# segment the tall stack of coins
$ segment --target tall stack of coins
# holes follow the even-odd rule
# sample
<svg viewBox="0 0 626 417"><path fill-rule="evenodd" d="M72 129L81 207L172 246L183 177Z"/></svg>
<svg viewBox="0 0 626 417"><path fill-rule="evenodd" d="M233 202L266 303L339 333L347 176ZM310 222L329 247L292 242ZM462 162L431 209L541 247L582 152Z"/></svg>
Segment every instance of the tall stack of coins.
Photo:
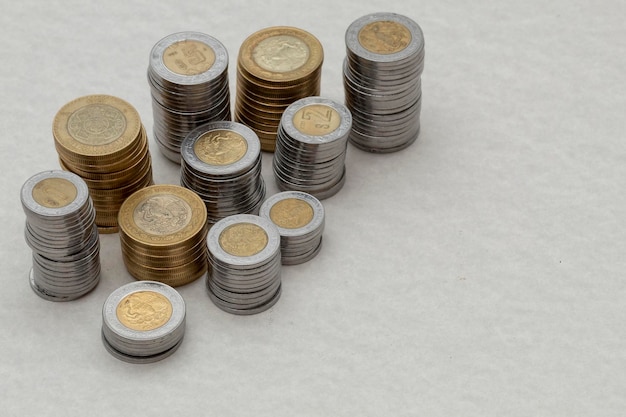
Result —
<svg viewBox="0 0 626 417"><path fill-rule="evenodd" d="M283 265L294 265L306 262L315 257L322 247L322 237L325 221L323 204L316 198L308 193L296 191L285 191L274 195L268 198L261 207L259 215L271 221L276 225L280 234L281 244L281 256Z"/></svg>
<svg viewBox="0 0 626 417"><path fill-rule="evenodd" d="M273 169L278 187L282 190L294 190L307 192L320 199L327 198L337 193L345 184L345 158L352 120L350 113L346 107L331 100L319 97L308 97L297 101L288 107L283 115L277 137L276 149L273 160Z"/></svg>
<svg viewBox="0 0 626 417"><path fill-rule="evenodd" d="M281 293L281 270L280 235L275 225L265 218L248 214L239 214L222 219L211 228L207 237L209 252L209 271L206 282L209 296L220 309L233 314L246 315L259 313L268 309L276 303Z"/></svg>
<svg viewBox="0 0 626 417"><path fill-rule="evenodd" d="M102 340L105 347L113 356L121 360L132 363L150 363L166 358L176 351L182 342L185 330L186 316L185 303L181 295L174 289L162 283L151 281L144 281L127 284L112 292L105 302L103 308Z"/></svg>
<svg viewBox="0 0 626 417"><path fill-rule="evenodd" d="M346 33L347 57L344 63L344 83L346 103L353 115L353 125L350 140L356 147L373 152L393 152L407 147L417 139L420 128L421 96L421 76L424 66L424 38L420 27L412 20L404 16L391 13L376 13L361 17L351 24Z"/></svg>
<svg viewBox="0 0 626 417"><path fill-rule="evenodd" d="M117 218L119 207L126 198L136 191L152 183L152 169L147 137L138 113L130 104L120 98L104 95L92 95L79 98L63 106L55 117L53 125L53 135L62 168L78 175L86 182L96 211L96 223L101 233L117 233Z"/></svg>
<svg viewBox="0 0 626 417"><path fill-rule="evenodd" d="M98 284L100 275L99 236L95 221L96 214L85 182L75 174L62 171L45 171L35 175L26 181L21 190L21 202L26 215L25 238L27 243L32 250L33 265L30 274L30 285L37 295L50 301L68 301L78 298L92 290Z"/></svg>
<svg viewBox="0 0 626 417"><path fill-rule="evenodd" d="M207 265L207 249L206 245L207 227L207 212L203 201L193 192L182 187L174 185L154 185L143 189L130 196L121 207L119 213L120 237L123 259L129 273L139 280L152 280L161 282L173 287L188 284L206 273Z"/></svg>
<svg viewBox="0 0 626 417"><path fill-rule="evenodd" d="M244 125L234 122L223 121L209 123L198 128L191 132L184 141L181 150L181 185L194 191L202 198L207 208L208 222L212 224L227 216L243 213L257 213L265 197L265 185L261 172L261 164L260 143L255 133Z"/></svg>
<svg viewBox="0 0 626 417"><path fill-rule="evenodd" d="M228 74L228 55L225 47L216 39L206 34L195 32L182 32L170 35L160 40L152 49L147 75L151 89L155 139L163 155L176 163L180 163L180 146L187 133L198 126L211 121L231 119Z"/></svg>
<svg viewBox="0 0 626 417"><path fill-rule="evenodd" d="M235 109L235 120L251 127L257 134L261 142L261 148L265 151L273 151L275 147L276 134L282 113L288 105L301 98L320 94L321 69L323 60L323 50L319 41L312 35L301 29L289 27L270 27L254 33L244 41L239 51L237 73L237 93Z"/></svg>

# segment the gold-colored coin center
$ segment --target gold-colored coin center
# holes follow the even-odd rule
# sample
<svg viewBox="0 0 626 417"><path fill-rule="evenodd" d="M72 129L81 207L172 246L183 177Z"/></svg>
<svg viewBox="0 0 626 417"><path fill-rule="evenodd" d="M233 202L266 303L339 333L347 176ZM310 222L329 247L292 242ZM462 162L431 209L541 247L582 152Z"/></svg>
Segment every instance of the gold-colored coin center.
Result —
<svg viewBox="0 0 626 417"><path fill-rule="evenodd" d="M270 211L270 217L274 224L280 227L288 229L295 229L303 227L310 223L314 216L314 210L307 202L296 198L289 198L280 201L273 205Z"/></svg>
<svg viewBox="0 0 626 417"><path fill-rule="evenodd" d="M219 245L228 253L235 256L245 257L252 256L260 252L266 247L269 240L265 230L259 226L251 223L239 223L226 227L221 233L219 237Z"/></svg>
<svg viewBox="0 0 626 417"><path fill-rule="evenodd" d="M47 178L37 183L33 188L32 193L33 199L40 205L49 208L59 208L67 206L75 200L78 193L77 189L73 183L63 178Z"/></svg>
<svg viewBox="0 0 626 417"><path fill-rule="evenodd" d="M366 49L371 52L379 54L390 54L400 52L408 46L412 38L410 31L403 25L397 22L391 21L378 21L367 24L359 31L358 38L360 44Z"/></svg>
<svg viewBox="0 0 626 417"><path fill-rule="evenodd" d="M89 104L73 112L68 119L67 124L67 130L71 137L80 142L87 145L100 146L108 144L120 138L126 129L127 123L126 118L122 112L117 108L107 104Z"/></svg>
<svg viewBox="0 0 626 417"><path fill-rule="evenodd" d="M228 130L220 129L205 133L198 139L194 145L194 152L200 160L211 165L228 165L239 161L246 153L248 148L246 140L238 133Z"/></svg>
<svg viewBox="0 0 626 417"><path fill-rule="evenodd" d="M205 43L194 40L184 40L172 44L165 49L162 58L165 65L169 70L177 74L191 76L200 74L209 70L215 62L216 57L213 49Z"/></svg>
<svg viewBox="0 0 626 417"><path fill-rule="evenodd" d="M190 205L184 200L177 196L170 194L161 194L152 196L143 201L135 207L133 214L133 219L138 228L148 233L155 235L171 235L183 229L191 222L192 212Z"/></svg>
<svg viewBox="0 0 626 417"><path fill-rule="evenodd" d="M341 122L341 118L339 114L336 110L329 106L321 104L311 104L313 105L304 106L296 112L293 118L293 124L298 130L306 135L315 136L320 136L328 134L332 132L338 128Z"/></svg>
<svg viewBox="0 0 626 417"><path fill-rule="evenodd" d="M116 312L118 320L125 326L133 330L142 331L148 331L156 329L162 326L168 322L172 315L173 310L171 302L162 294L152 291L139 291L130 294L123 298L117 305Z"/></svg>
<svg viewBox="0 0 626 417"><path fill-rule="evenodd" d="M309 58L310 54L309 48L305 42L295 36L287 35L275 35L262 40L253 48L252 55L254 62L262 68L268 71L283 73L295 70L303 66Z"/></svg>

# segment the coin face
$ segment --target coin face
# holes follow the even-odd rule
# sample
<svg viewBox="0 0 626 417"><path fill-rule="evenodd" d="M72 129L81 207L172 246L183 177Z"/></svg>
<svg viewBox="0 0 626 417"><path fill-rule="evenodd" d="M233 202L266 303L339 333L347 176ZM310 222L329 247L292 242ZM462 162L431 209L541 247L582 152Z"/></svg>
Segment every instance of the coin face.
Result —
<svg viewBox="0 0 626 417"><path fill-rule="evenodd" d="M223 230L219 237L219 243L222 248L231 255L243 257L252 256L262 251L267 245L268 241L268 237L265 231L260 226L250 223L236 223Z"/></svg>
<svg viewBox="0 0 626 417"><path fill-rule="evenodd" d="M150 196L136 206L133 215L134 222L141 230L154 235L171 235L183 229L190 223L192 215L192 210L188 203L178 196L171 194L159 194Z"/></svg>
<svg viewBox="0 0 626 417"><path fill-rule="evenodd" d="M116 310L116 314L119 321L125 326L130 329L140 331L148 331L156 329L162 326L170 320L173 310L172 305L168 299L162 294L152 291L138 291L130 294L123 298L118 304Z"/></svg>
<svg viewBox="0 0 626 417"><path fill-rule="evenodd" d="M78 191L75 185L63 178L46 178L39 182L33 187L32 196L35 201L42 206L49 208L56 208L65 207L76 199Z"/></svg>
<svg viewBox="0 0 626 417"><path fill-rule="evenodd" d="M96 103L87 105L78 109L72 113L68 119L67 126L68 133L76 140L87 145L100 146L108 144L120 138L126 129L126 119L123 113L118 109L110 105L101 103Z"/></svg>
<svg viewBox="0 0 626 417"><path fill-rule="evenodd" d="M239 133L229 130L221 129L217 129L204 134L198 139L194 145L194 152L200 160L211 165L229 165L238 161L246 154L248 148L246 140Z"/></svg>
<svg viewBox="0 0 626 417"><path fill-rule="evenodd" d="M269 214L271 219L277 226L288 229L295 229L303 227L310 223L313 218L314 214L313 208L306 202L300 199L293 198L289 198L277 202L272 207Z"/></svg>
<svg viewBox="0 0 626 417"><path fill-rule="evenodd" d="M297 111L293 117L293 125L301 132L307 135L314 136L322 136L330 133L337 129L341 122L341 118L338 112L334 109L332 107L321 104L314 104L303 107Z"/></svg>
<svg viewBox="0 0 626 417"><path fill-rule="evenodd" d="M205 43L195 40L182 40L171 45L164 50L163 55L163 62L168 69L176 74L191 76L200 74L209 70L215 62L216 56L214 50Z"/></svg>
<svg viewBox="0 0 626 417"><path fill-rule="evenodd" d="M284 34L267 37L258 43L252 52L253 59L260 67L268 71L281 73L295 70L303 66L308 60L310 53L309 49L305 42L294 36Z"/></svg>
<svg viewBox="0 0 626 417"><path fill-rule="evenodd" d="M405 26L400 23L392 21L375 21L364 26L360 31L358 35L359 43L366 49L371 52L384 55L396 53L405 49L411 41L411 33Z"/></svg>

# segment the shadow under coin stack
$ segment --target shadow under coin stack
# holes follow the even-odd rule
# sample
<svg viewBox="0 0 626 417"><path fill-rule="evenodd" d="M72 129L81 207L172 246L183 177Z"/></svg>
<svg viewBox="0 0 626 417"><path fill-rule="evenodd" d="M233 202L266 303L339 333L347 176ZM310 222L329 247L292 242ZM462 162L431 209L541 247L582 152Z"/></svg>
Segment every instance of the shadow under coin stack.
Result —
<svg viewBox="0 0 626 417"><path fill-rule="evenodd" d="M424 66L424 42L423 33L417 23L404 16L391 13L376 13L361 17L351 24L346 33L347 58L344 62L344 83L346 103L353 115L353 125L350 140L357 148L372 152L394 152L407 147L418 138L420 127L421 97L421 76Z"/></svg>
<svg viewBox="0 0 626 417"><path fill-rule="evenodd" d="M152 280L161 282L174 287L190 283L206 273L207 265L207 249L206 245L207 227L207 218L205 204L195 193L182 187L174 185L155 185L145 188L130 196L121 207L119 214L121 247L124 262L129 273L138 280Z"/></svg>
<svg viewBox="0 0 626 417"><path fill-rule="evenodd" d="M117 218L119 207L128 196L140 189L152 184L152 169L147 137L138 113L130 104L119 98L105 95L93 95L79 98L65 105L56 115L53 125L53 133L61 167L78 175L86 182L96 211L96 222L100 233L116 233L118 229Z"/></svg>
<svg viewBox="0 0 626 417"><path fill-rule="evenodd" d="M197 193L207 206L208 223L213 224L225 217L242 213L252 213L256 214L265 197L266 189L261 173L261 162L260 143L255 133L248 127L239 123L223 121L210 123L196 129L189 134L183 143L181 150L181 185Z"/></svg>
<svg viewBox="0 0 626 417"><path fill-rule="evenodd" d="M277 227L281 237L281 256L283 265L294 265L304 263L315 257L322 247L322 235L325 223L324 208L320 201L311 195L303 192L295 191L286 191L275 194L267 199L261 207L259 215L271 221Z"/></svg>
<svg viewBox="0 0 626 417"><path fill-rule="evenodd" d="M150 281L128 283L112 292L105 302L103 308L102 340L107 351L120 360L131 363L152 363L170 356L181 344L185 333L186 315L185 303L182 297L176 290L162 283Z"/></svg>
<svg viewBox="0 0 626 417"><path fill-rule="evenodd" d="M80 297L92 290L98 284L100 276L99 235L95 222L95 213L86 184L81 178L74 174L62 171L46 171L35 175L26 181L21 190L21 201L26 216L25 239L32 251L33 266L30 273L30 285L37 295L51 301L69 301Z"/></svg>
<svg viewBox="0 0 626 417"><path fill-rule="evenodd" d="M350 113L346 107L331 100L319 97L307 97L292 104L284 112L278 133L275 153L273 160L273 169L278 187L282 190L304 191L320 199L327 198L337 193L345 184L345 158L352 120Z"/></svg>
<svg viewBox="0 0 626 417"><path fill-rule="evenodd" d="M152 49L147 76L151 89L155 139L163 155L176 163L180 163L180 145L187 134L198 126L211 121L231 120L230 97L228 77L228 56L226 48L216 39L206 34L195 32L182 32L170 35L159 41Z"/></svg>
<svg viewBox="0 0 626 417"><path fill-rule="evenodd" d="M273 151L275 147L276 135L282 113L289 105L300 98L320 94L321 69L323 61L323 50L321 44L314 36L303 30L291 27L270 27L254 33L244 41L239 51L237 73L237 93L235 109L235 120L252 128L259 137L262 151Z"/></svg>
<svg viewBox="0 0 626 417"><path fill-rule="evenodd" d="M209 296L220 309L233 314L250 315L265 311L277 302L281 293L281 270L280 237L278 230L269 220L251 214L240 214L222 219L211 228L207 237L209 252L209 271L206 282Z"/></svg>

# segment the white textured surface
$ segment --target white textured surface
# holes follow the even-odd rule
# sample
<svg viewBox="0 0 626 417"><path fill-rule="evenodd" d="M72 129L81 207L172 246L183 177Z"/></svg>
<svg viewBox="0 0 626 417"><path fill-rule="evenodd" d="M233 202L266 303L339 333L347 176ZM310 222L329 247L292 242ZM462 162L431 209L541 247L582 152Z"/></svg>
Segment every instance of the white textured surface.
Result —
<svg viewBox="0 0 626 417"><path fill-rule="evenodd" d="M626 409L626 225L626 48L625 3L620 1L385 1L247 2L241 1L23 1L7 3L0 15L2 62L0 66L0 133L3 288L0 292L0 406L2 416L90 415L283 416L623 416ZM133 280L122 265L118 235L102 236L102 281L95 291L78 301L58 304L37 298L27 283L31 255L22 235L24 216L19 201L19 188L32 173L59 167L50 131L53 117L63 104L85 94L104 93L119 96L134 105L151 133L152 115L146 72L150 48L167 33L194 29L216 36L229 50L232 93L238 47L250 33L270 25L296 25L318 36L325 50L321 95L342 101L341 65L345 53L343 35L351 21L373 11L395 11L418 21L426 38L426 67L423 76L422 130L418 142L400 153L377 156L348 148L348 179L341 193L324 201L328 220L322 253L308 264L283 268L283 297L273 309L257 316L237 317L222 312L210 302L201 280L180 289L188 308L188 327L183 345L171 358L143 367L120 362L107 353L99 340L103 300L117 287ZM156 183L178 183L178 167L160 155L150 133ZM271 173L271 155L265 154L263 172L270 194L276 192Z"/></svg>

